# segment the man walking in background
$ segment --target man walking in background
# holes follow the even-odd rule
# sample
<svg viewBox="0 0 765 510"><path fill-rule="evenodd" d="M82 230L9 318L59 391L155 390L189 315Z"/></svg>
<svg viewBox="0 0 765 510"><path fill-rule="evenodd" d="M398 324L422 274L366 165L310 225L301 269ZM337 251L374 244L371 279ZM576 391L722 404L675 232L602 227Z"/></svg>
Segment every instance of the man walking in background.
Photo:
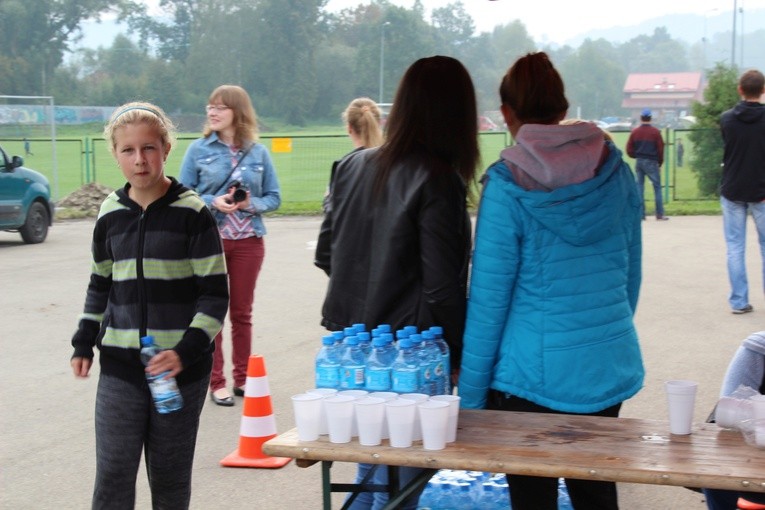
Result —
<svg viewBox="0 0 765 510"><path fill-rule="evenodd" d="M641 114L641 124L631 132L627 144L626 149L629 156L636 159L636 179L644 220L645 218L644 183L646 175L653 185L655 200L655 212L657 220L669 220L664 214L660 178L660 169L664 159L664 143L659 130L651 125L652 113L650 109L644 109Z"/></svg>
<svg viewBox="0 0 765 510"><path fill-rule="evenodd" d="M754 309L749 302L745 258L746 222L748 210L752 213L757 231L761 255L765 265L765 106L759 102L765 90L765 78L759 70L748 70L740 78L737 91L742 100L734 107L721 115L720 124L724 146L722 178L720 191L727 251L727 266L731 289L729 303L734 314L750 313Z"/></svg>

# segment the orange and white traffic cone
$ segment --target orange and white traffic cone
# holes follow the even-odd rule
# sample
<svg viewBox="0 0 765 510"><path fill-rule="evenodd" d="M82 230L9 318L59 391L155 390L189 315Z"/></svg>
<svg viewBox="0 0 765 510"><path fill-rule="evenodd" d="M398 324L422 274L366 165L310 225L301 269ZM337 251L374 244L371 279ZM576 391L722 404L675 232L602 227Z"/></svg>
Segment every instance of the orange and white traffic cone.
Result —
<svg viewBox="0 0 765 510"><path fill-rule="evenodd" d="M267 376L263 357L259 355L249 356L243 407L243 415L240 430L239 448L220 461L221 466L233 467L280 468L287 464L292 458L270 457L263 454L262 449L262 444L277 435L276 424L273 412Z"/></svg>

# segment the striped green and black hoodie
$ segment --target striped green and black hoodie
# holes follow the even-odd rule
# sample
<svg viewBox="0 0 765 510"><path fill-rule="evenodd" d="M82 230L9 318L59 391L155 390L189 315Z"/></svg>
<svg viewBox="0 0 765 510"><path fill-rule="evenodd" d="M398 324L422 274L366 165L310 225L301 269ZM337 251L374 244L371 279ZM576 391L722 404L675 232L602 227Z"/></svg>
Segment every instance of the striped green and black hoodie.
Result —
<svg viewBox="0 0 765 510"><path fill-rule="evenodd" d="M127 196L128 185L110 194L102 204L94 229L92 245L92 270L83 313L72 341L75 357L93 358L93 345L99 347L101 372L140 384L145 384L144 370L139 354L141 336L152 335L161 349L175 349L185 369L176 377L180 385L201 379L211 370L214 337L221 330L228 306L228 289L224 255L216 222L198 195L171 178L172 183L167 193L144 210Z"/></svg>

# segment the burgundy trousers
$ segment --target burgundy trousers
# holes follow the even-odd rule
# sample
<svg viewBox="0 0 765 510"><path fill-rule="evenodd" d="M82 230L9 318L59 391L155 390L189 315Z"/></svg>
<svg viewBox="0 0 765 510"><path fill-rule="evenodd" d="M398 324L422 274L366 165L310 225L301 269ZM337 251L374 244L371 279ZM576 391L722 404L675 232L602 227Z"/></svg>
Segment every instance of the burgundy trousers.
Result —
<svg viewBox="0 0 765 510"><path fill-rule="evenodd" d="M229 283L230 300L228 316L231 326L233 377L233 386L245 387L248 360L251 353L252 331L252 308L256 283L265 255L265 249L263 237L254 237L238 240L222 239L225 254ZM215 391L226 386L224 371L223 331L216 336L210 387L211 391Z"/></svg>

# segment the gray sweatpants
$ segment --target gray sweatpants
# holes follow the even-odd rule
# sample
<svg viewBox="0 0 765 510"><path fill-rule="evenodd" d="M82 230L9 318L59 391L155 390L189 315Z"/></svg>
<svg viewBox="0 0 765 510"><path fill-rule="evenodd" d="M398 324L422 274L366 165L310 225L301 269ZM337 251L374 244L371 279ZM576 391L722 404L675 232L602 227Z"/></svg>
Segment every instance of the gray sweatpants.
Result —
<svg viewBox="0 0 765 510"><path fill-rule="evenodd" d="M95 414L96 452L96 477L92 505L92 509L131 510L135 507L135 486L142 450L144 451L148 477L152 496L152 505L155 510L188 509L190 500L192 467L200 415L205 399L210 377L182 386L181 391L184 403L182 410L162 415L156 411L147 384L140 387L115 377L101 374L99 378Z"/></svg>

